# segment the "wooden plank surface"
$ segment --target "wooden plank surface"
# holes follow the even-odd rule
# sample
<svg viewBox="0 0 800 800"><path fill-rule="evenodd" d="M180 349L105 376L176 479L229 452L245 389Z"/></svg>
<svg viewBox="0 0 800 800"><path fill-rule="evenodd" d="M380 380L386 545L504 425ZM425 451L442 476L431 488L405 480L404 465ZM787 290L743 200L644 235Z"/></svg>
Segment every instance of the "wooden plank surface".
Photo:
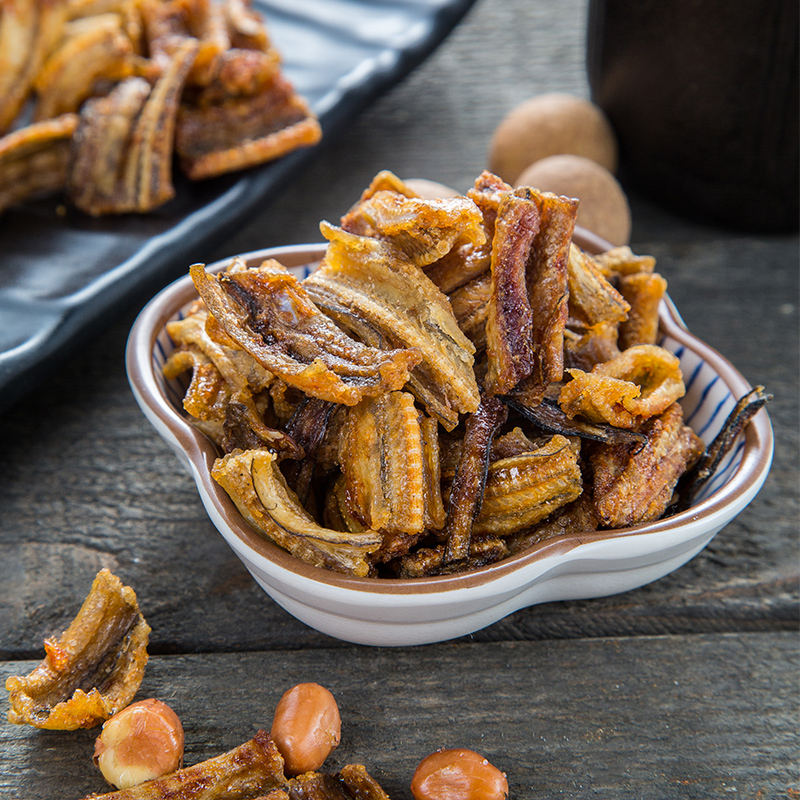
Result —
<svg viewBox="0 0 800 800"><path fill-rule="evenodd" d="M331 765L364 760L394 798L409 799L409 777L420 758L440 745L463 744L479 750L508 772L513 798L798 798L798 524L798 441L800 352L798 236L768 236L716 228L664 211L647 198L631 193L634 250L653 255L689 328L729 359L752 384L764 384L775 397L768 407L777 442L773 469L757 498L692 561L659 581L622 595L590 601L553 603L522 610L474 635L449 644L388 650L350 646L318 633L292 618L261 591L210 523L191 480L140 413L127 384L123 360L126 337L138 311L159 285L130 300L130 309L0 419L0 660L1 677L27 670L41 657L43 638L63 630L79 608L98 569L107 566L135 589L151 627L151 660L141 693L174 702L186 726L189 761L208 757L243 741L268 722L279 693L299 679L329 684L342 706L345 735ZM204 257L207 262L250 249L320 240L319 220L336 221L380 169L436 180L464 191L485 166L491 132L510 107L530 96L553 90L588 96L584 65L586 0L480 0L464 22L425 64L363 114L281 195ZM76 797L103 788L89 761L95 732L46 733L0 723L0 797ZM185 275L189 264L175 264L173 278Z"/></svg>
<svg viewBox="0 0 800 800"><path fill-rule="evenodd" d="M797 671L798 639L793 634L754 634L745 636L648 637L492 644L441 644L409 650L350 648L346 655L327 649L161 657L150 660L139 697L155 696L173 706L185 726L187 765L211 757L250 738L259 727L269 729L275 705L283 692L299 681L315 681L329 688L337 699L342 719L342 742L324 767L331 772L348 763L363 763L394 800L411 800L409 781L419 760L439 747L466 746L479 752L507 773L512 798L521 800L650 798L657 800L730 797L767 799L798 797ZM96 731L49 732L4 724L1 729L0 797L78 798L92 791L105 791L103 780L90 761ZM0 665L0 678L34 665L31 661Z"/></svg>
<svg viewBox="0 0 800 800"><path fill-rule="evenodd" d="M153 648L158 653L332 645L331 641L294 620L261 592L209 522L190 479L142 416L127 385L123 360L127 332L147 295L131 298L129 312L64 364L63 368L0 419L4 456L0 469L0 658L35 657L45 636L61 629L78 607L99 567L108 566L136 589L154 629ZM614 598L525 609L475 636L479 640L750 630L796 629L798 618L798 237L760 236L702 226L664 211L632 194L634 249L653 254L690 329L730 359L752 384L762 383L776 396L769 408L776 435L775 464L758 498L692 562L650 586ZM263 247L319 240L319 220L337 220L380 169L442 181L464 192L484 166L491 132L507 110L527 96L551 90L587 95L583 58L586 1L482 0L430 60L364 114L338 139L327 144L314 164L272 204L206 257L207 261ZM185 274L188 264L175 264L175 278ZM176 580L163 580L165 563Z"/></svg>

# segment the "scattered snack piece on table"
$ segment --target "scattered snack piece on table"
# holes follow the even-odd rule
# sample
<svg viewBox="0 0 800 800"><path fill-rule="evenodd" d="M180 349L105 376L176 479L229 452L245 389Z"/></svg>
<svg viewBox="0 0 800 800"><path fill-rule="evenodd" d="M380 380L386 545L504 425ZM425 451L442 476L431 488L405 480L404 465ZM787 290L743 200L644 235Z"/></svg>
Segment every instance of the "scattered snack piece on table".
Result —
<svg viewBox="0 0 800 800"><path fill-rule="evenodd" d="M686 391L678 357L657 344L660 305L667 282L654 271L655 260L619 246L597 256L582 251L572 240L579 202L528 186L514 188L493 173L483 172L464 196L425 199L392 173L383 171L336 225L320 223L328 245L318 269L300 281L274 259L250 268L236 258L218 275L196 263L190 271L200 297L166 328L175 346L164 366L165 378L183 381L187 418L218 445L220 452L211 472L255 530L307 563L360 577L421 577L459 572L493 563L552 536L636 525L660 518L686 501L681 479L704 456L704 444L685 423L679 402Z"/></svg>
<svg viewBox="0 0 800 800"><path fill-rule="evenodd" d="M129 788L103 794L92 794L83 800L214 800L367 800L389 800L388 796L363 765L354 764L343 766L335 775L310 771L288 779L284 772L284 761L271 736L260 729L251 740L221 755Z"/></svg>
<svg viewBox="0 0 800 800"><path fill-rule="evenodd" d="M90 592L72 623L58 639L52 638L45 641L46 657L28 676L9 676L5 685L9 693L8 721L53 730L70 730L93 727L108 719L129 704L140 686L148 659L147 648L150 629L139 610L135 592L104 568L97 574Z"/></svg>
<svg viewBox="0 0 800 800"><path fill-rule="evenodd" d="M173 153L189 180L200 180L265 163L299 148L315 145L323 135L316 117L282 72L280 55L272 44L265 21L247 0L47 0L15 0L0 7L0 176L2 180L0 211L38 195L63 191L72 204L92 216L153 211L174 197Z"/></svg>
<svg viewBox="0 0 800 800"><path fill-rule="evenodd" d="M294 776L319 769L333 750L338 746L341 736L341 722L337 703L330 691L317 683L301 683L286 691L276 707L270 733L284 759L287 776Z"/></svg>
<svg viewBox="0 0 800 800"><path fill-rule="evenodd" d="M180 768L183 764L184 744L184 732L179 718L169 706L157 699L145 699L131 704L105 722L100 735L95 742L94 761L107 781L118 789L126 789L152 779L161 777Z"/></svg>
<svg viewBox="0 0 800 800"><path fill-rule="evenodd" d="M494 766L484 757L474 751L464 748L438 750L422 760L416 769L411 782L411 790L415 800L506 800L509 790L506 775Z"/></svg>
<svg viewBox="0 0 800 800"><path fill-rule="evenodd" d="M100 795L94 794L84 799L103 798L107 800L165 800L179 797L183 800L228 800L232 798L255 798L286 787L287 783L283 770L283 760L272 739L265 731L259 730L254 738L223 754L199 763L128 788Z"/></svg>

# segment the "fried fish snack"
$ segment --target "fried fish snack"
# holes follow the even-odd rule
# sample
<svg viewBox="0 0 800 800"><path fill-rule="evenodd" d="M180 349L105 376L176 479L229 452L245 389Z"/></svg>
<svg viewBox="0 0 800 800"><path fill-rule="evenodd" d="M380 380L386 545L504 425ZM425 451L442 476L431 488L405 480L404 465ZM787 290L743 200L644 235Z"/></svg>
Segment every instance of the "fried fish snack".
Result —
<svg viewBox="0 0 800 800"><path fill-rule="evenodd" d="M35 77L36 103L33 114L34 120L50 119L65 113L77 113L85 100L94 95L103 83L110 85L132 76L135 71L135 46L124 27L124 20L119 14L107 13L68 23L65 27L65 36L53 53L47 59Z"/></svg>
<svg viewBox="0 0 800 800"><path fill-rule="evenodd" d="M375 531L349 532L336 531L319 526L302 506L275 464L276 456L265 449L233 452L215 461L211 475L227 492L243 516L254 529L300 559L313 565L358 576L366 576L371 569L366 557L377 550L383 541L380 533Z"/></svg>
<svg viewBox="0 0 800 800"><path fill-rule="evenodd" d="M629 348L613 359L595 366L589 374L576 369L567 370L572 377L560 391L559 404L568 417L581 416L592 422L608 423L620 428L635 429L643 420L661 413L686 393L678 357L657 345L641 345Z"/></svg>
<svg viewBox="0 0 800 800"><path fill-rule="evenodd" d="M420 354L415 349L402 347L384 351L364 345L348 336L317 308L303 285L277 261L269 260L256 269L228 272L218 277L207 273L201 264L194 265L190 270L196 288L216 320L231 340L264 367L287 383L314 397L348 405L354 405L364 398L400 388L408 381L409 371L420 361Z"/></svg>
<svg viewBox="0 0 800 800"><path fill-rule="evenodd" d="M71 201L80 209L93 216L151 211L175 196L172 173L173 136L178 105L184 81L197 51L197 43L188 39L177 51L153 87L144 78L132 77L118 84L109 95L88 101L82 108L75 138L74 156L69 175L68 192Z"/></svg>
<svg viewBox="0 0 800 800"><path fill-rule="evenodd" d="M25 200L43 193L58 191L66 185L67 179L71 139L78 125L78 115L66 114L54 119L23 127L0 138L0 212Z"/></svg>
<svg viewBox="0 0 800 800"><path fill-rule="evenodd" d="M678 480L702 456L704 449L703 441L684 423L680 405L674 402L661 414L646 421L641 429L648 441L644 447L598 445L591 450L590 460L594 476L593 491L594 507L602 525L613 529L642 524L659 519L671 504Z"/></svg>
<svg viewBox="0 0 800 800"><path fill-rule="evenodd" d="M129 704L140 686L148 659L147 648L150 630L140 611L135 593L108 570L103 568L96 576L90 592L73 621L62 636L45 640L46 657L28 676L10 676L5 684L9 694L9 722L53 730L71 730L93 727L108 719Z"/></svg>
<svg viewBox="0 0 800 800"><path fill-rule="evenodd" d="M47 57L59 41L67 18L67 0L5 0L0 7L0 133L7 132L29 98L38 72Z"/></svg>
<svg viewBox="0 0 800 800"><path fill-rule="evenodd" d="M284 773L284 761L270 735L260 729L252 739L220 755L194 765L182 768L163 777L150 780L133 787L102 794L92 794L82 800L167 800L171 798L185 800L228 800L232 798L265 798L288 800L288 794L283 790L289 786Z"/></svg>

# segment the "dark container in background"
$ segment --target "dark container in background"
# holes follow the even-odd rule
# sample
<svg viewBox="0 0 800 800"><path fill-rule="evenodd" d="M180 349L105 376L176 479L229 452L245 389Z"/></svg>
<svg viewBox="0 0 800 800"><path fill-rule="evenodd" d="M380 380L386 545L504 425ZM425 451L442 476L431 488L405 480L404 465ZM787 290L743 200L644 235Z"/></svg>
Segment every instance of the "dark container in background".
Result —
<svg viewBox="0 0 800 800"><path fill-rule="evenodd" d="M798 6L796 0L589 0L587 68L592 100L604 110L617 134L620 148L620 179L686 216L751 231L790 232L800 228L800 140L798 98Z"/></svg>

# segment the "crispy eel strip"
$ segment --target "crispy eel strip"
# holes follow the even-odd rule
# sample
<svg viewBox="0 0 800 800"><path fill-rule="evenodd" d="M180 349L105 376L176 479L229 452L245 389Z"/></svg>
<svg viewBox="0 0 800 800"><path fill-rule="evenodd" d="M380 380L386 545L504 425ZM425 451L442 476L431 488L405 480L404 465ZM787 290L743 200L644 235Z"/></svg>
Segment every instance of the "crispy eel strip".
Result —
<svg viewBox="0 0 800 800"><path fill-rule="evenodd" d="M61 637L45 640L46 657L28 676L10 676L5 684L9 694L9 722L56 730L72 730L92 727L106 720L129 704L140 686L148 659L147 646L150 629L139 610L135 592L104 568L96 576L90 591L77 615Z"/></svg>
<svg viewBox="0 0 800 800"><path fill-rule="evenodd" d="M290 800L389 800L388 796L377 782L367 771L363 765L352 764L342 767L341 771L333 775L313 772L306 773L290 780L288 787Z"/></svg>
<svg viewBox="0 0 800 800"><path fill-rule="evenodd" d="M83 800L241 800L245 798L267 797L282 798L289 797L280 791L287 787L288 782L284 775L284 761L270 735L262 730L258 730L253 739L225 753L189 767L182 768L163 777L148 781L133 787L100 795L92 794Z"/></svg>
<svg viewBox="0 0 800 800"><path fill-rule="evenodd" d="M507 193L513 191L512 187L488 171L484 171L476 180L473 187L467 192L467 197L475 203L481 213L484 238L482 242L470 242L453 248L449 253L426 269L426 273L437 286L446 294L450 295L454 291L489 271L492 257L492 245L495 229L495 222L500 202Z"/></svg>
<svg viewBox="0 0 800 800"><path fill-rule="evenodd" d="M757 411L772 399L772 395L766 392L763 386L757 386L739 399L727 418L722 428L697 462L681 479L679 486L679 499L676 510L680 511L688 508L694 496L716 471L722 458L730 451L737 438Z"/></svg>
<svg viewBox="0 0 800 800"><path fill-rule="evenodd" d="M568 297L567 263L577 212L577 201L549 193L532 191L532 195L539 208L540 216L540 230L534 241L527 270L528 296L533 315L534 325L532 336L533 340L534 362L530 376L526 381L527 391L539 391L543 394L550 383L561 381L563 373L564 330L567 322Z"/></svg>
<svg viewBox="0 0 800 800"><path fill-rule="evenodd" d="M506 394L532 372L535 358L533 335L534 322L532 309L527 295L526 269L534 240L539 231L539 209L527 190L505 196L499 207L496 219L491 261L491 295L487 310L486 327L486 348L489 366L484 386L489 394Z"/></svg>
<svg viewBox="0 0 800 800"><path fill-rule="evenodd" d="M0 4L0 133L7 131L20 113L31 92L35 78L43 63L60 39L67 17L67 0L3 0Z"/></svg>
<svg viewBox="0 0 800 800"><path fill-rule="evenodd" d="M178 50L152 89L144 79L134 77L121 82L108 96L88 101L83 107L75 140L76 147L68 185L70 197L77 207L94 216L113 213L146 212L158 207L176 195L172 181L173 136L178 103L185 78L197 52L197 42L188 39Z"/></svg>
<svg viewBox="0 0 800 800"><path fill-rule="evenodd" d="M386 240L399 249L411 263L423 268L444 256L457 246L466 245L482 245L485 241L480 210L472 201L465 197L432 200L408 197L400 192L389 190L379 190L361 202L340 221L342 229L351 233Z"/></svg>
<svg viewBox="0 0 800 800"><path fill-rule="evenodd" d="M201 264L193 265L190 270L195 286L217 322L231 339L265 368L310 396L347 405L354 405L366 396L373 396L402 387L408 379L410 369L419 361L420 354L411 349L380 350L359 343L346 335L314 305L303 285L277 261L268 260L258 268L216 276L207 273Z"/></svg>
<svg viewBox="0 0 800 800"><path fill-rule="evenodd" d="M66 184L71 140L78 123L78 115L66 114L56 119L25 126L0 138L0 212L30 197L63 189Z"/></svg>
<svg viewBox="0 0 800 800"><path fill-rule="evenodd" d="M574 501L563 506L548 517L530 527L517 532L506 538L510 554L516 554L557 536L596 531L601 527L600 519L596 513L590 492L585 491Z"/></svg>
<svg viewBox="0 0 800 800"><path fill-rule="evenodd" d="M67 24L66 37L46 61L37 75L34 85L37 97L34 113L34 120L50 119L65 113L77 112L83 102L93 94L99 81L117 82L134 74L134 44L123 27L123 20L119 14L102 14Z"/></svg>
<svg viewBox="0 0 800 800"><path fill-rule="evenodd" d="M294 492L289 488L277 467L275 455L266 450L250 450L231 453L217 460L212 467L212 477L224 488L246 520L253 528L296 557L312 565L362 577L370 573L366 557L378 549L382 542L382 535L376 531L342 532L322 527L304 510Z"/></svg>
<svg viewBox="0 0 800 800"><path fill-rule="evenodd" d="M328 424L336 408L336 404L316 398L305 397L286 425L286 432L303 450L302 458L286 461L282 469L289 485L298 496L301 504L305 507L310 496L312 480L317 463L317 454L328 430Z"/></svg>
<svg viewBox="0 0 800 800"><path fill-rule="evenodd" d="M340 308L342 312L362 319L393 346L412 348L422 356L412 373L409 388L427 408L429 415L437 417L448 431L456 427L459 413L470 413L477 408L480 400L478 387L473 370L474 347L459 328L447 299L417 266L411 263L391 244L377 239L354 235L323 222L321 230L330 243L320 267L302 282L314 301L326 308Z"/></svg>
<svg viewBox="0 0 800 800"><path fill-rule="evenodd" d="M580 330L593 327L602 323L615 326L626 320L631 305L626 300L609 282L592 259L574 244L570 245L567 269L569 297L568 304L568 326Z"/></svg>
<svg viewBox="0 0 800 800"><path fill-rule="evenodd" d="M425 517L431 494L440 493L432 462L439 453L434 429L423 426L412 395L407 392L391 392L376 398L367 398L349 411L340 439L339 459L345 481L344 490L349 515L358 520L366 529L395 531L407 534L420 534L430 520Z"/></svg>
<svg viewBox="0 0 800 800"><path fill-rule="evenodd" d="M575 500L582 493L582 481L577 452L563 435L555 435L548 442L532 451L518 454L492 462L488 468L481 509L473 524L473 535L494 534L502 536L518 532L542 520L557 509Z"/></svg>
<svg viewBox="0 0 800 800"><path fill-rule="evenodd" d="M643 272L619 277L619 289L631 308L627 319L619 325L619 344L621 351L637 345L656 343L659 325L659 305L667 290L667 281L660 274Z"/></svg>
<svg viewBox="0 0 800 800"><path fill-rule="evenodd" d="M478 409L466 418L464 438L460 457L450 494L446 523L442 533L446 543L444 563L463 561L469 557L473 524L481 509L492 441L497 431L507 418L507 409L497 397L484 397Z"/></svg>
<svg viewBox="0 0 800 800"><path fill-rule="evenodd" d="M320 141L322 133L318 120L305 101L282 74L277 74L263 89L252 95L235 96L215 104L194 106L184 102L180 110L177 128L176 147L183 170L193 180L203 179L273 160L299 148L312 146Z"/></svg>
<svg viewBox="0 0 800 800"><path fill-rule="evenodd" d="M506 403L544 431L567 436L577 436L581 438L611 444L644 444L647 438L642 434L628 429L618 428L608 424L589 422L583 419L569 417L556 402L546 397L539 402L538 395L533 402L529 402L524 393L516 393L505 398Z"/></svg>
<svg viewBox="0 0 800 800"><path fill-rule="evenodd" d="M566 415L571 418L579 415L591 422L608 423L620 428L635 428L643 420L661 413L686 393L678 357L669 351L656 345L640 345L629 348L610 361L596 365L589 374L576 369L568 370L573 379L564 385L559 396L559 404Z"/></svg>
<svg viewBox="0 0 800 800"><path fill-rule="evenodd" d="M683 424L682 409L678 403L673 403L664 413L645 422L641 429L648 439L647 444L634 451L627 445L599 445L593 448L589 458L594 474L594 509L604 526L618 528L641 524L659 519L671 503L676 485L681 475L699 459L704 451L703 442L689 427Z"/></svg>

